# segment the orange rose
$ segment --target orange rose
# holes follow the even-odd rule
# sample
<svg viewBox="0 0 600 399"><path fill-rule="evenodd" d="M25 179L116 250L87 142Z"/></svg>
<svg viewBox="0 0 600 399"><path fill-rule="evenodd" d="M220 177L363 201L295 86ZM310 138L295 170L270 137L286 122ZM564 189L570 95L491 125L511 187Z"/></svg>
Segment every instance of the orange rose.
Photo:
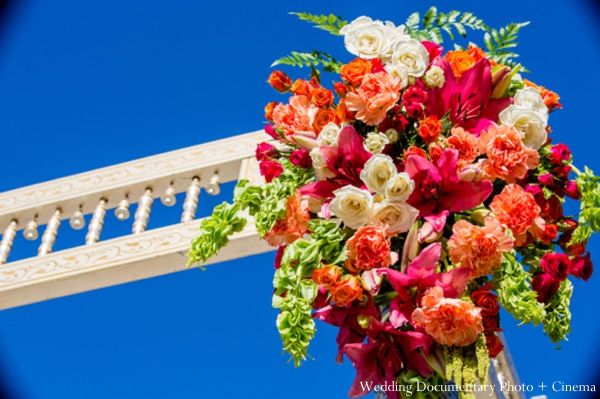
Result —
<svg viewBox="0 0 600 399"><path fill-rule="evenodd" d="M449 51L444 57L449 63L457 79L466 71L472 67L473 67L476 61L474 57L470 54L464 51Z"/></svg>
<svg viewBox="0 0 600 399"><path fill-rule="evenodd" d="M430 160L434 163L438 163L437 162L442 155L444 151L444 150L439 142L433 142L428 148L428 152Z"/></svg>
<svg viewBox="0 0 600 399"><path fill-rule="evenodd" d="M310 91L312 90L312 87L311 87L309 82L308 82L303 79L297 79L293 84L290 89L290 91L296 95L304 95L308 96Z"/></svg>
<svg viewBox="0 0 600 399"><path fill-rule="evenodd" d="M354 300L362 298L363 294L363 289L361 285L360 280L356 277L352 276L347 279L342 281L341 281L334 286L331 291L333 301L339 306L345 306L350 304Z"/></svg>
<svg viewBox="0 0 600 399"><path fill-rule="evenodd" d="M324 289L329 290L338 282L341 276L341 272L339 268L334 266L326 266L319 269L314 270L312 274L312 278L315 283L323 287Z"/></svg>
<svg viewBox="0 0 600 399"><path fill-rule="evenodd" d="M365 75L371 72L372 65L369 61L359 58L358 58L341 67L341 77L353 85L359 85L362 81Z"/></svg>
<svg viewBox="0 0 600 399"><path fill-rule="evenodd" d="M328 108L320 108L316 113L313 120L312 124L312 128L315 133L320 133L323 128L329 123L332 122L339 125L340 119L337 114L335 110Z"/></svg>
<svg viewBox="0 0 600 399"><path fill-rule="evenodd" d="M265 118L271 122L273 122L273 111L275 107L278 103L275 101L272 102L267 104L264 109L265 114Z"/></svg>
<svg viewBox="0 0 600 399"><path fill-rule="evenodd" d="M338 97L343 98L345 97L348 91L347 87L346 86L343 82L336 82L333 87Z"/></svg>
<svg viewBox="0 0 600 399"><path fill-rule="evenodd" d="M419 156L424 158L427 159L427 157L424 151L420 148L415 146L411 146L411 147L404 151L404 163L411 156Z"/></svg>
<svg viewBox="0 0 600 399"><path fill-rule="evenodd" d="M274 88L281 93L286 93L290 88L292 83L290 78L284 73L280 71L276 70L271 73L268 79L268 83Z"/></svg>
<svg viewBox="0 0 600 399"><path fill-rule="evenodd" d="M327 107L331 105L333 101L333 94L330 90L323 88L316 88L310 92L310 99L313 104L317 107Z"/></svg>
<svg viewBox="0 0 600 399"><path fill-rule="evenodd" d="M435 141L439 136L443 129L443 128L436 115L431 115L424 120L420 121L418 132L419 135L428 145Z"/></svg>

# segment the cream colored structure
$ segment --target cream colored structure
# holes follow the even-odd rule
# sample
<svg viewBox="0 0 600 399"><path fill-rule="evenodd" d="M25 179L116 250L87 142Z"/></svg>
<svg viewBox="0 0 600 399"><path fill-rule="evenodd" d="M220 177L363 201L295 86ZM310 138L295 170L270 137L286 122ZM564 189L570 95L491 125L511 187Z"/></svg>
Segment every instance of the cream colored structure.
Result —
<svg viewBox="0 0 600 399"><path fill-rule="evenodd" d="M270 138L260 131L141 159L0 194L0 231L4 231L0 245L0 310L170 273L186 269L187 251L201 221L195 218L202 189L209 194L219 194L219 184L245 178L256 184L262 181L254 155L257 144ZM229 245L207 264L240 258L273 250L265 242L260 241L251 217L245 229L232 237ZM153 209L159 206L158 197L165 206L175 205L175 194L186 192L182 208L181 218L168 226L146 231ZM82 215L93 214L86 237L79 246L56 252L51 251L61 228L83 229L85 222ZM129 205L139 203L132 221L132 234L104 241L100 238L106 217L116 217L124 223L130 216ZM508 381L514 385L517 378L508 352L501 354L492 365L490 380L498 386L501 382ZM37 256L8 263L19 228L27 240L41 241ZM517 393L504 395L497 391L493 394L485 392L477 398L521 398ZM46 229L40 240L37 228L45 224Z"/></svg>
<svg viewBox="0 0 600 399"><path fill-rule="evenodd" d="M186 269L187 251L201 221L194 219L201 188L205 188L216 174L221 183L247 178L259 184L261 178L253 156L257 144L270 138L262 132L255 132L125 163L0 194L0 231L5 231L0 246L0 310L160 275ZM168 194L188 192L182 211L182 222L175 220L171 226L145 231L152 209L162 205L156 200L169 190ZM209 263L239 258L272 250L258 236L251 220L245 230L233 237L231 244ZM17 229L23 229L35 219L39 225L48 225L41 239L38 256L8 263ZM52 248L61 229L71 228L66 220L78 211L93 215L86 239L80 246L52 253ZM133 234L104 241L99 240L105 217L115 217L111 210L121 205L119 219L126 219L122 211L125 198L132 203L140 202L132 222ZM30 238L38 239L36 229L34 234L29 234Z"/></svg>

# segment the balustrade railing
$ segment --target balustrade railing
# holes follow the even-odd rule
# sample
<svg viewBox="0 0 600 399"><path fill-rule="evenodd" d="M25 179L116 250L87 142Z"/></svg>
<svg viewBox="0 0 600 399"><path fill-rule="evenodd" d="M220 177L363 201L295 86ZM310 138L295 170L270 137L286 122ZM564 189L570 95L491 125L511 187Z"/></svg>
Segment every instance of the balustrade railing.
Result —
<svg viewBox="0 0 600 399"><path fill-rule="evenodd" d="M221 184L245 178L258 182L260 176L253 155L257 144L270 138L261 131L247 134L133 161L7 192L0 194L0 231L4 231L0 245L0 309L12 307L185 269L187 248L200 223L196 218L201 190L210 195L219 195ZM216 262L268 251L271 249L259 240L252 223L248 223L248 227L234 238L231 245L211 262ZM185 193L180 219L165 227L148 229L154 206L175 206L178 193ZM107 218L115 217L124 223L130 218L130 203L137 203L137 208L133 216L131 234L103 241L101 237ZM62 230L71 228L77 230L85 228L85 215L91 215L85 240L70 248L53 252L57 238ZM20 230L27 241L39 241L38 252L24 259L11 261L11 253ZM37 229L45 224L45 228L41 237Z"/></svg>

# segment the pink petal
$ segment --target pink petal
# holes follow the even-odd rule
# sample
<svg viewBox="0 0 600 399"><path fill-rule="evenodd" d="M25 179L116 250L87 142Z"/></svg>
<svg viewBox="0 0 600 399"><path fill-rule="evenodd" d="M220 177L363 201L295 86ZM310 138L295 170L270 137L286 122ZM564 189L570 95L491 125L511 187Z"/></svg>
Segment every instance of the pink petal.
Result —
<svg viewBox="0 0 600 399"><path fill-rule="evenodd" d="M407 275L415 279L420 280L435 273L435 270L438 265L441 254L442 247L440 242L436 242L424 248L418 256L413 261L409 266L407 270Z"/></svg>

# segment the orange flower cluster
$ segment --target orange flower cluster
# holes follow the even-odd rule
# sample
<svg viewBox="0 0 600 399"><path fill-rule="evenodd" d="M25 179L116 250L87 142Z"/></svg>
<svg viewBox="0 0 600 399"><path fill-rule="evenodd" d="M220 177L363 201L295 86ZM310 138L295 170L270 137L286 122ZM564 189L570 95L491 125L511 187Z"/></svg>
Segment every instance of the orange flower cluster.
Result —
<svg viewBox="0 0 600 399"><path fill-rule="evenodd" d="M264 237L271 246L278 246L284 243L290 244L302 237L307 232L308 226L308 222L310 218L308 211L308 202L300 199L300 193L296 191L296 195L289 197L286 204L286 213L285 218L279 219L269 233Z"/></svg>
<svg viewBox="0 0 600 399"><path fill-rule="evenodd" d="M476 340L479 333L483 332L482 316L480 314L480 309L475 307L470 303L457 299L444 298L444 294L441 287L436 286L429 289L422 298L421 307L416 309L412 315L412 322L417 327L421 327L439 343L443 345L454 346L466 346L472 344Z"/></svg>

